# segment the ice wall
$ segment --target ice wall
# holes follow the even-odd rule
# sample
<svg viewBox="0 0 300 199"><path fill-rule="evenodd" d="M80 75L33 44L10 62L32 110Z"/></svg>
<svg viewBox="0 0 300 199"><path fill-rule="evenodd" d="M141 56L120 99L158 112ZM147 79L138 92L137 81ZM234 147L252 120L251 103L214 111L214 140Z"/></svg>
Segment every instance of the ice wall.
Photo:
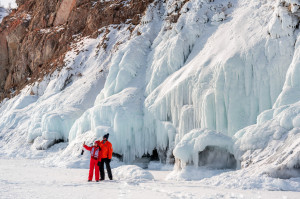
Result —
<svg viewBox="0 0 300 199"><path fill-rule="evenodd" d="M299 34L297 30L297 36L293 58L286 74L285 82L281 92L272 108L261 113L257 118L257 124L245 128L239 131L235 136L236 141L235 145L237 157L242 161L242 168L251 169L256 169L260 172L257 175L265 174L272 177L283 178L300 177L300 172L299 168L300 162L300 156L299 147L300 143L299 136L299 117L300 111L299 79L300 69L299 58ZM275 18L279 18L283 17L283 22L292 19L294 24L297 17L295 14L299 8L299 2L295 1L277 1L278 7ZM285 11L281 14L284 5L286 6L290 5L291 10L288 14L285 9ZM277 34L290 34L292 33L281 32Z"/></svg>
<svg viewBox="0 0 300 199"><path fill-rule="evenodd" d="M70 141L76 140L76 136L88 131L93 131L100 139L104 134L103 128L109 128L110 140L113 144L114 152L123 155L124 162L132 162L136 157L140 157L145 154L151 154L156 145L156 136L143 132L143 111L145 79L145 65L147 62L147 56L151 49L151 45L159 30L159 25L161 22L159 17L160 4L156 5L152 4L149 8L145 16L142 21L142 25L137 26L130 39L119 46L119 50L112 56L109 72L104 88L98 96L95 102L94 107L87 111L74 125L71 130L69 135ZM136 34L140 31L140 35Z"/></svg>
<svg viewBox="0 0 300 199"><path fill-rule="evenodd" d="M181 1L171 1L155 3L150 6L142 20L141 24L134 29L130 39L119 46L117 51L113 54L107 80L103 89L96 99L94 107L87 111L80 119L76 121L69 134L70 141L75 140L78 135L91 131L97 136L101 137L106 131L110 131L116 152L125 155L124 160L130 162L144 154L151 153L154 148L161 150L170 150L179 143L187 133L194 129L205 128L219 132L231 137L241 128L256 123L256 118L259 113L272 107L281 91L285 80L285 74L293 58L295 37L293 36L296 24L294 16L290 15L287 7L278 5L274 11L270 2L253 1L249 2L223 1L194 1L185 2ZM177 15L177 21L172 21L173 15ZM245 18L250 20L245 24Z"/></svg>
<svg viewBox="0 0 300 199"><path fill-rule="evenodd" d="M299 101L300 99L300 76L299 78L300 70L300 56L299 58L300 52L300 36L298 33L297 40L297 41L295 45L295 51L292 62L288 70L283 88L283 89L274 106L276 108L280 107L285 105L292 104Z"/></svg>
<svg viewBox="0 0 300 199"><path fill-rule="evenodd" d="M144 122L146 130L154 132L167 132L157 124L167 121L172 124L177 133L175 143L176 145L186 133L195 128L207 128L231 136L240 129L256 122L257 115L263 111L272 107L281 91L285 80L285 74L293 58L295 37L294 32L296 23L295 16L289 14L287 7L278 6L274 11L271 4L253 1L251 2L240 2L238 6L233 13L227 10L227 19L216 27L207 22L208 27L201 31L197 27L199 38L193 38L190 31L185 44L193 43L193 39L195 40L191 53L184 66L169 76L155 89L148 95L145 101L145 113L147 122ZM165 148L170 144L165 138L164 146ZM189 20L186 26L193 25L193 21ZM183 14L177 24L185 18ZM166 73L157 70L158 75ZM157 71L153 69L152 75ZM245 23L247 17L249 22ZM150 80L148 85L152 85ZM180 34L184 34L183 30ZM165 67L165 71L169 70Z"/></svg>

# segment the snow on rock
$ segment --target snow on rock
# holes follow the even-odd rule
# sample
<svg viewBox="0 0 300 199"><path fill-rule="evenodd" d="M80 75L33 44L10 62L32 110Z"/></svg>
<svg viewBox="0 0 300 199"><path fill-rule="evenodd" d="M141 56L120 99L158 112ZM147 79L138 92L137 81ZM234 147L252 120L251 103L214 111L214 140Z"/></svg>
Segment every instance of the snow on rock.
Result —
<svg viewBox="0 0 300 199"><path fill-rule="evenodd" d="M285 36L292 36L296 26L298 23L298 17L295 15L291 15L289 9L288 11L288 7L284 6L281 4L278 5L280 6L275 7L275 10L271 19L269 26L269 34L270 34L272 38L279 38ZM279 0L276 2L281 1Z"/></svg>
<svg viewBox="0 0 300 199"><path fill-rule="evenodd" d="M65 56L66 67L60 71L56 71L52 74L44 78L44 80L28 86L18 95L14 98L3 102L0 108L1 119L0 120L1 136L6 137L12 130L16 128L24 142L33 142L38 149L45 149L60 140L68 141L69 132L73 124L82 114L86 109L92 106L97 95L104 85L105 77L100 71L97 64L98 60L105 60L105 53L101 56L97 56L97 43L95 39L84 39L71 51ZM3 144L9 144L12 139L1 140ZM92 73L89 71L97 71ZM80 51L80 54L75 52Z"/></svg>
<svg viewBox="0 0 300 199"><path fill-rule="evenodd" d="M150 172L139 167L134 165L125 165L116 168L112 170L113 175L115 179L120 180L132 181L136 182L148 180L153 180L154 178L152 174Z"/></svg>
<svg viewBox="0 0 300 199"><path fill-rule="evenodd" d="M110 55L99 46L104 40L103 33L96 39L85 38L74 43L72 50L67 53L65 60L66 65L61 71L57 71L52 75L53 77L46 78L40 83L36 84L31 88L33 93L40 96L37 105L39 108L33 114L30 119L33 124L29 127L28 140L32 142L36 137L41 136L46 140L61 139L65 141L72 140L72 132L70 137L70 130L77 119L89 108L93 106L97 96L103 87L106 80L106 75L104 71L111 59ZM116 33L116 29L112 26L109 30L106 36L112 39L106 41L106 48L108 52L113 51L113 45L127 39L122 36L128 32L127 27L124 27Z"/></svg>
<svg viewBox="0 0 300 199"><path fill-rule="evenodd" d="M1 7L1 4L0 7L0 23L1 23L3 18L8 15L8 12L5 8Z"/></svg>
<svg viewBox="0 0 300 199"><path fill-rule="evenodd" d="M230 155L234 153L233 148L233 140L229 137L223 134L214 132L214 131L206 129L194 129L183 137L179 143L176 146L173 152L175 158L181 159L181 167L184 168L187 163L193 163L196 167L206 162L205 166L222 169L233 166L228 164L236 165L236 160L232 163L229 159ZM200 152L206 151L204 150L210 147L216 147L208 152L208 157L205 153L204 157ZM213 150L221 150L222 148L224 152L220 155L214 154Z"/></svg>
<svg viewBox="0 0 300 199"><path fill-rule="evenodd" d="M53 73L51 77L45 78L44 83L36 84L31 88L32 92L39 96L39 100L35 103L35 110L31 115L30 119L32 125L29 125L28 134L28 141L32 142L36 137L41 136L46 140L62 140L67 141L69 136L69 132L73 124L81 115L86 109L92 106L96 95L94 92L101 89L104 85L105 77L100 74L95 73L90 75L82 76L82 73L87 72L79 68L81 59L85 60L93 67L95 63L95 53L96 43L91 39L87 39L81 48L86 49L89 53L82 53L75 58L75 49L69 52L65 60L68 64L66 68L59 72ZM70 86L72 81L75 81L72 86ZM90 59L86 60L90 55Z"/></svg>
<svg viewBox="0 0 300 199"><path fill-rule="evenodd" d="M286 4L290 7L289 8L292 13L296 13L298 10L300 6L300 2L297 0L279 0L281 1L277 1L282 4Z"/></svg>
<svg viewBox="0 0 300 199"><path fill-rule="evenodd" d="M235 137L237 141L235 142L236 153L241 162L242 168L252 167L257 168L259 167L258 173L277 178L285 178L300 177L300 135L299 123L300 107L300 102L275 109L274 110L273 115L271 119L261 123L244 128L237 133Z"/></svg>
<svg viewBox="0 0 300 199"><path fill-rule="evenodd" d="M220 22L225 20L225 13L223 12L219 13L217 13L212 17L211 21L214 22Z"/></svg>
<svg viewBox="0 0 300 199"><path fill-rule="evenodd" d="M17 5L15 0L2 0L0 3L0 23L1 23L3 18L8 15L11 9L13 9L17 8Z"/></svg>
<svg viewBox="0 0 300 199"><path fill-rule="evenodd" d="M12 8L17 8L17 5L16 0L1 0L0 5L1 6L5 8L14 9Z"/></svg>
<svg viewBox="0 0 300 199"><path fill-rule="evenodd" d="M54 145L55 141L55 139L49 139L51 140L46 139L41 136L40 136L36 138L33 143L33 147L39 150L44 150L48 148L53 145Z"/></svg>

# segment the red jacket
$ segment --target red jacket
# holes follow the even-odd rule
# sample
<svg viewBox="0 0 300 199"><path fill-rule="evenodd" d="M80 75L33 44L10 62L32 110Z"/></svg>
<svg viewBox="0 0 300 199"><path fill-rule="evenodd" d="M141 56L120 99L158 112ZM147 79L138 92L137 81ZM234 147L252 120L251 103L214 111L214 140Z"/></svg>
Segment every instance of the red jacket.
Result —
<svg viewBox="0 0 300 199"><path fill-rule="evenodd" d="M86 145L84 145L84 148L91 152L91 158L95 159L99 161L101 161L101 148L97 147L94 146L90 147Z"/></svg>
<svg viewBox="0 0 300 199"><path fill-rule="evenodd" d="M98 141L98 146L100 146L101 150L101 158L106 158L111 159L112 157L113 149L112 144L108 141L107 140L104 144L103 141L104 140L100 141L102 142Z"/></svg>

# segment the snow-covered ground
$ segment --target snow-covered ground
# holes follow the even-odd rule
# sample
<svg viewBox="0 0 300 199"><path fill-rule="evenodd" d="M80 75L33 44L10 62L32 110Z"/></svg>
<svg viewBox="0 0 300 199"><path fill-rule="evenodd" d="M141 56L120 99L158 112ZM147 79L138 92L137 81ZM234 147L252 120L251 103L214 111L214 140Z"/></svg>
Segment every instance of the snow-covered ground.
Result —
<svg viewBox="0 0 300 199"><path fill-rule="evenodd" d="M165 180L170 171L154 170L144 170L148 173L153 176L153 179L149 179L149 175L140 175L138 180L134 181L124 178L112 181L106 180L98 183L94 181L92 182L87 182L88 169L71 169L51 167L40 163L40 160L14 159L0 159L0 199L27 199L70 198L74 199L95 198L126 198L130 199L141 198L145 199L162 198L182 198L187 199L191 198L208 199L224 198L237 199L248 199L252 198L271 199L299 199L300 192L285 192L258 190L245 190L225 188L218 186L208 186L201 182L197 181L181 181ZM138 170L135 166L127 166L127 172L134 172ZM114 171L114 178L120 177L115 173ZM122 172L125 174L126 170Z"/></svg>

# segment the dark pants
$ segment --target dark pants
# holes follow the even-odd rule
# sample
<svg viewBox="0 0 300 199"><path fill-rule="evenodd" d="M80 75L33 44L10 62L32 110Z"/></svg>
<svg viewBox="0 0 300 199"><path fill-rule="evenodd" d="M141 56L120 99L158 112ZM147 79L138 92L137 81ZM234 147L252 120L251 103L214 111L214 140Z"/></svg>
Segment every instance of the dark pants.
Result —
<svg viewBox="0 0 300 199"><path fill-rule="evenodd" d="M112 176L110 164L110 159L106 158L102 158L104 159L101 159L100 168L99 167L100 172L100 176L101 180L105 180L104 164L105 163L109 179L112 180Z"/></svg>

